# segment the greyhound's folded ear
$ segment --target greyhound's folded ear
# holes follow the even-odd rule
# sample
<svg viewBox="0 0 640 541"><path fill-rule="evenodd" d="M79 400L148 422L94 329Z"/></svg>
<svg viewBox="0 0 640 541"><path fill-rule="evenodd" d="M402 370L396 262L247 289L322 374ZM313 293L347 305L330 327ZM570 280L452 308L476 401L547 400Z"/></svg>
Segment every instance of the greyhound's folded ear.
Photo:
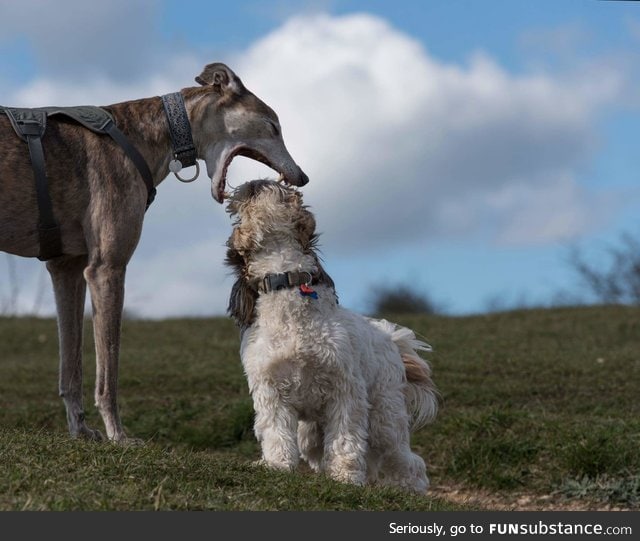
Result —
<svg viewBox="0 0 640 541"><path fill-rule="evenodd" d="M195 78L196 82L203 86L212 86L218 93L222 94L227 91L231 91L239 94L244 90L244 86L240 79L229 67L222 63L213 63L205 66L201 74Z"/></svg>

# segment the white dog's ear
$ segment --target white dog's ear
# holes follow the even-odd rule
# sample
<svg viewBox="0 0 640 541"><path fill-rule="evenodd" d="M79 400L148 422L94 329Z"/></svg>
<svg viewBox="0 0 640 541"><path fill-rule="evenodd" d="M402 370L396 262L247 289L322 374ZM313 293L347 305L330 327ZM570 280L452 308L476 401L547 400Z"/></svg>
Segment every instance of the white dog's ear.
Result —
<svg viewBox="0 0 640 541"><path fill-rule="evenodd" d="M245 277L239 277L233 285L227 309L229 314L235 319L237 324L244 328L248 327L254 322L255 316L255 306L258 294L256 290L250 287Z"/></svg>
<svg viewBox="0 0 640 541"><path fill-rule="evenodd" d="M211 86L214 90L220 94L224 94L228 92L232 92L239 94L245 89L240 79L229 67L222 63L213 63L207 65L199 76L195 77L195 81L201 85L206 86Z"/></svg>
<svg viewBox="0 0 640 541"><path fill-rule="evenodd" d="M302 208L296 223L296 228L301 245L305 248L309 248L312 243L313 239L315 239L316 222L313 214L306 209Z"/></svg>
<svg viewBox="0 0 640 541"><path fill-rule="evenodd" d="M229 239L225 263L229 266L233 268L236 276L236 281L233 285L227 309L230 314L242 328L246 328L253 323L255 316L255 305L258 295L257 290L249 285L246 273L246 264L243 255L231 246L231 239Z"/></svg>
<svg viewBox="0 0 640 541"><path fill-rule="evenodd" d="M227 243L228 247L236 251L241 254L245 253L253 249L253 240L251 235L247 228L244 228L240 226L236 226L233 231L232 234Z"/></svg>

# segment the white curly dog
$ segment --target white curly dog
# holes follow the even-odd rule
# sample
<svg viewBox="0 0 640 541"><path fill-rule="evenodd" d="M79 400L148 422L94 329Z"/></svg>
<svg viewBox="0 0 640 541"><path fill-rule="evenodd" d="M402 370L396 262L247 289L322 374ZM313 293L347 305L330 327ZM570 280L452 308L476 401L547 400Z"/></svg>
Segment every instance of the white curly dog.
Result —
<svg viewBox="0 0 640 541"><path fill-rule="evenodd" d="M293 470L303 458L315 472L323 472L335 480L360 485L371 483L394 486L421 493L427 490L429 483L424 460L410 449L410 433L436 417L438 400L428 364L416 352L430 349L428 345L416 339L414 332L386 321L369 319L341 307L338 303L333 283L320 264L316 246L315 220L298 191L273 181L258 180L241 185L231 196L227 209L234 220L234 229L228 241L227 264L233 268L237 279L232 291L228 310L242 328L241 355L256 413L254 430L262 449L262 463L271 468Z"/></svg>

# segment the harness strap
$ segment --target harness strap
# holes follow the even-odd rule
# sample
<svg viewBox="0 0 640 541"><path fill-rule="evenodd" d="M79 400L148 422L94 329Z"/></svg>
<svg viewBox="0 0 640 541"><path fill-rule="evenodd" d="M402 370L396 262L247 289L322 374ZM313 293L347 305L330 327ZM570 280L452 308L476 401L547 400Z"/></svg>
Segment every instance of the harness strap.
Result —
<svg viewBox="0 0 640 541"><path fill-rule="evenodd" d="M45 261L63 254L60 228L54 217L51 198L49 193L44 154L41 139L39 135L31 135L25 132L35 179L36 195L40 218L39 219L38 229L40 248L38 259Z"/></svg>
<svg viewBox="0 0 640 541"><path fill-rule="evenodd" d="M156 195L156 188L155 188L152 174L144 158L133 144L132 145L121 130L117 128L114 122L110 120L103 128L104 132L112 138L123 150L135 165L142 177L146 185L148 194L146 207L148 210Z"/></svg>
<svg viewBox="0 0 640 541"><path fill-rule="evenodd" d="M40 248L38 258L43 261L62 255L62 243L60 229L54 217L52 203L49 192L44 153L41 138L46 128L46 112L34 110L26 113L17 109L6 108L5 111L16 131L27 143L35 181L36 197L39 213L38 233Z"/></svg>

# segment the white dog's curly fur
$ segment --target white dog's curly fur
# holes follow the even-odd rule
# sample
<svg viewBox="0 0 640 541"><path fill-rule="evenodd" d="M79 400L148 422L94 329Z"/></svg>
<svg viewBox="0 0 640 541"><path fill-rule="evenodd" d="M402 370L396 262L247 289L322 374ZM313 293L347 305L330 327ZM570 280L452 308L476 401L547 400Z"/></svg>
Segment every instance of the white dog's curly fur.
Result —
<svg viewBox="0 0 640 541"><path fill-rule="evenodd" d="M237 279L232 291L229 310L242 328L241 357L255 408L255 434L262 447L262 463L272 468L293 470L303 458L314 470L340 481L362 485L366 483L395 486L418 492L426 491L429 483L423 459L410 450L410 433L435 417L438 401L428 365L416 352L431 349L410 330L382 320L368 319L339 306L331 278L323 270L317 255L314 217L304 205L300 192L272 181L258 180L240 186L231 197L227 210L235 220L233 232L228 242L227 264L234 268ZM265 291L264 276L291 271L307 277L317 296L294 287Z"/></svg>

